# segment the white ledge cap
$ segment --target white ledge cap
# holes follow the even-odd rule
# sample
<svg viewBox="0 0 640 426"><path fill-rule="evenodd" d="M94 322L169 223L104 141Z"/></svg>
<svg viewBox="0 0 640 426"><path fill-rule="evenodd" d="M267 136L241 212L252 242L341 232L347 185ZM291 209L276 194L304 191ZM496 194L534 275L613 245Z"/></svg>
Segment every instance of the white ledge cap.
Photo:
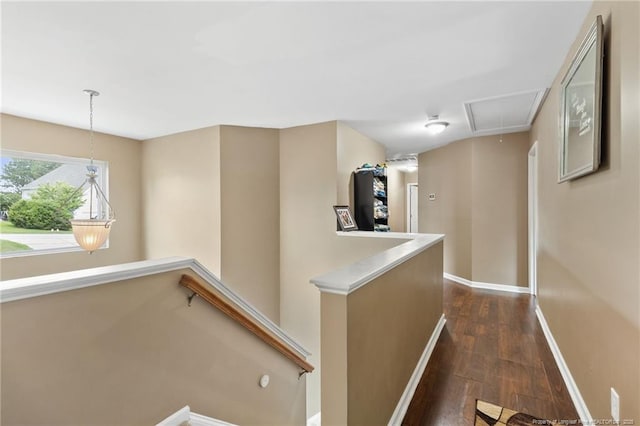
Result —
<svg viewBox="0 0 640 426"><path fill-rule="evenodd" d="M352 264L311 279L310 282L317 286L320 291L335 294L347 295L370 282L381 275L443 240L445 236L444 234L432 234L408 233L352 231L354 232L337 232L338 235L346 237L359 237L405 239L408 241L374 255L358 261Z"/></svg>

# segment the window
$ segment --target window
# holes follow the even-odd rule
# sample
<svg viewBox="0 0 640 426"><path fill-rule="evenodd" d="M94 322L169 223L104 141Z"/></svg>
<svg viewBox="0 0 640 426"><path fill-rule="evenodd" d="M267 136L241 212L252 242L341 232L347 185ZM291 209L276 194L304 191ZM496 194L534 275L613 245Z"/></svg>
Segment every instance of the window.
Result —
<svg viewBox="0 0 640 426"><path fill-rule="evenodd" d="M88 159L13 151L1 150L0 167L0 258L80 250L71 231L70 218L88 218L88 184L79 189L86 179ZM108 162L94 160L94 164L98 169L98 183L108 198Z"/></svg>

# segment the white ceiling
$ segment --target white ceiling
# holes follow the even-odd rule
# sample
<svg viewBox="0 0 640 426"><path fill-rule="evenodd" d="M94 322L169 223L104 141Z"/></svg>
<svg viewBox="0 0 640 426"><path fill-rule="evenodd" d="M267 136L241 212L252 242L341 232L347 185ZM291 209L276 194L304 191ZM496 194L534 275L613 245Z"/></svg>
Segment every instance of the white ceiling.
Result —
<svg viewBox="0 0 640 426"><path fill-rule="evenodd" d="M590 1L557 2L255 2L8 2L2 1L2 112L78 127L88 127L88 100L81 90L89 87L102 93L95 101L95 129L140 140L218 124L282 128L332 120L343 120L356 129L386 145L389 155L416 153L472 135L465 115L464 102L547 88L555 77L590 7ZM438 114L452 125L435 137L423 129L428 115Z"/></svg>

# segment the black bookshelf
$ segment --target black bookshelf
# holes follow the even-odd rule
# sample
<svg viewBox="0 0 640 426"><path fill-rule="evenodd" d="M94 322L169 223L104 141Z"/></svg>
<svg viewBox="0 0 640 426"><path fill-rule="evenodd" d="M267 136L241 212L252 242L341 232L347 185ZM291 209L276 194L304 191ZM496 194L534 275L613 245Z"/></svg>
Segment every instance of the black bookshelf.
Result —
<svg viewBox="0 0 640 426"><path fill-rule="evenodd" d="M388 189L386 171L384 167L371 170L361 170L354 172L354 214L359 230L370 231L389 231L388 222Z"/></svg>

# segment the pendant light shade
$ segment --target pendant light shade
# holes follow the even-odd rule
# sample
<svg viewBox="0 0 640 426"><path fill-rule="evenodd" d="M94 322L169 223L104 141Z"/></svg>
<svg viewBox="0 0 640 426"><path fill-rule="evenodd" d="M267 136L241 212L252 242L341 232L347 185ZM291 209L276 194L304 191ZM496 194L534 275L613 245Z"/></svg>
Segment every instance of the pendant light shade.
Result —
<svg viewBox="0 0 640 426"><path fill-rule="evenodd" d="M101 247L105 243L109 236L112 221L99 220L95 219L87 219L83 220L72 220L73 233L76 240L83 249L91 253Z"/></svg>
<svg viewBox="0 0 640 426"><path fill-rule="evenodd" d="M76 191L86 193L87 202L89 203L89 213L87 218L80 218L71 220L73 234L78 244L82 248L90 253L100 248L107 240L109 236L112 223L115 222L115 215L104 193L97 182L97 168L93 163L93 97L100 94L92 89L83 91L90 96L90 133L91 161L89 166L87 166L87 178Z"/></svg>

